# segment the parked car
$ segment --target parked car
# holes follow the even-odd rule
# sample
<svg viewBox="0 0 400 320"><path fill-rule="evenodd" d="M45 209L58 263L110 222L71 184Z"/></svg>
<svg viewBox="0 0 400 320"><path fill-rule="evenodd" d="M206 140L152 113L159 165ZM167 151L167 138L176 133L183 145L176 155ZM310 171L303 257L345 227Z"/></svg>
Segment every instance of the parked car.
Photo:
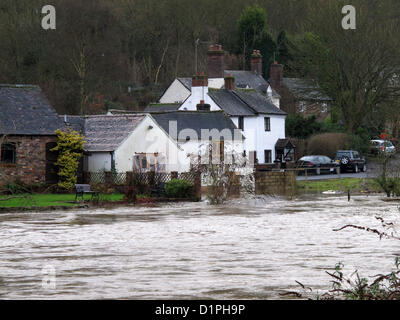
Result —
<svg viewBox="0 0 400 320"><path fill-rule="evenodd" d="M396 153L396 149L392 142L387 140L371 140L370 150L371 154L376 155L382 154L387 155L391 155Z"/></svg>
<svg viewBox="0 0 400 320"><path fill-rule="evenodd" d="M361 171L365 172L367 171L367 167L365 158L361 156L359 152L354 150L338 150L334 159L339 165L340 163L341 171L351 171L355 173L357 173Z"/></svg>
<svg viewBox="0 0 400 320"><path fill-rule="evenodd" d="M322 173L335 173L337 168L341 166L330 158L326 156L318 155L313 155L311 156L305 156L301 158L301 159L297 161L297 167L306 169L307 173L311 173L313 172L317 174L318 175Z"/></svg>

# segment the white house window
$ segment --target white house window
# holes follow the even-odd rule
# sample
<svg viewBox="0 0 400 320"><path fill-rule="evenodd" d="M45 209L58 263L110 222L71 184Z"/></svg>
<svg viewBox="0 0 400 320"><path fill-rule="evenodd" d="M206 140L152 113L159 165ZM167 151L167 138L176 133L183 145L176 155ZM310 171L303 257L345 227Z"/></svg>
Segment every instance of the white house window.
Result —
<svg viewBox="0 0 400 320"><path fill-rule="evenodd" d="M271 122L269 117L265 117L264 120L264 125L266 133L268 130L268 132L271 131Z"/></svg>
<svg viewBox="0 0 400 320"><path fill-rule="evenodd" d="M264 150L264 163L268 164L271 163L272 163L272 151L270 150Z"/></svg>
<svg viewBox="0 0 400 320"><path fill-rule="evenodd" d="M138 154L134 156L133 163L133 171L137 172L141 172L144 173L149 171L154 172L165 172L166 168L166 157L158 153L154 154L153 153L149 154L142 153L144 154Z"/></svg>
<svg viewBox="0 0 400 320"><path fill-rule="evenodd" d="M322 111L323 113L327 113L328 111L328 104L327 103L323 103L322 106Z"/></svg>
<svg viewBox="0 0 400 320"><path fill-rule="evenodd" d="M16 162L16 147L15 143L3 143L1 146L1 157L0 162L2 163L15 164Z"/></svg>
<svg viewBox="0 0 400 320"><path fill-rule="evenodd" d="M300 101L299 105L300 107L300 112L304 113L305 112L307 111L307 105L305 101Z"/></svg>

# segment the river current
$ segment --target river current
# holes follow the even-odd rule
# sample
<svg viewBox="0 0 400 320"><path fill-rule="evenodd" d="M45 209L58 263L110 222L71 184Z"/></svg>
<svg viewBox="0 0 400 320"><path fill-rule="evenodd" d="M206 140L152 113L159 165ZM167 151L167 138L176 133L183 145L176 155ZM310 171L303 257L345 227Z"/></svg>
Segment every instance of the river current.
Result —
<svg viewBox="0 0 400 320"><path fill-rule="evenodd" d="M338 232L332 230L350 223L370 227L380 227L380 222L374 217L379 216L389 221L399 221L399 203L382 201L382 196L354 196L349 203L346 196L304 196L291 201L285 199L262 197L254 199L236 200L221 206L211 206L204 202L196 203L161 204L154 207L146 207L65 211L0 214L0 299L255 299L280 299L282 293L299 289L296 280L313 288L315 292L322 292L330 288L330 278L325 271L331 271L337 262L344 263L346 272L357 270L363 275L371 276L392 270L395 256L400 254L400 241L383 239L363 231L348 229Z"/></svg>

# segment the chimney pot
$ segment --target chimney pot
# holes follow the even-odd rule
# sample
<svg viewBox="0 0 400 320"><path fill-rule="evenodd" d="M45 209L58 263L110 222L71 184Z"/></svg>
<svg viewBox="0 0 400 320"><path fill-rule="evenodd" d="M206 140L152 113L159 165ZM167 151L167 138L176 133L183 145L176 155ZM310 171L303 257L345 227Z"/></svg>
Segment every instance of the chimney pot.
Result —
<svg viewBox="0 0 400 320"><path fill-rule="evenodd" d="M252 55L251 56L251 71L256 74L261 75L262 75L262 55L260 54L260 50L254 50Z"/></svg>
<svg viewBox="0 0 400 320"><path fill-rule="evenodd" d="M208 87L208 79L207 75L204 74L204 71L200 76L197 72L196 75L192 77L192 87Z"/></svg>
<svg viewBox="0 0 400 320"><path fill-rule="evenodd" d="M225 79L225 88L226 90L230 90L231 91L235 89L235 80L233 76L229 73L225 78L224 81Z"/></svg>

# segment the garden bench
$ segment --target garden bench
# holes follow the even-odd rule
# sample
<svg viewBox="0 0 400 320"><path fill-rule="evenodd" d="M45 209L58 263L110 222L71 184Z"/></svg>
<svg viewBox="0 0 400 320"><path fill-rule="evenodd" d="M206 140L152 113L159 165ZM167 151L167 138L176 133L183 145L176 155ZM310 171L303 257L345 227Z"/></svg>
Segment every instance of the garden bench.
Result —
<svg viewBox="0 0 400 320"><path fill-rule="evenodd" d="M88 184L75 184L75 189L76 195L75 202L80 196L84 201L84 194L91 194L92 196L92 200L94 197L98 198L99 194L99 192L91 190L91 186Z"/></svg>

